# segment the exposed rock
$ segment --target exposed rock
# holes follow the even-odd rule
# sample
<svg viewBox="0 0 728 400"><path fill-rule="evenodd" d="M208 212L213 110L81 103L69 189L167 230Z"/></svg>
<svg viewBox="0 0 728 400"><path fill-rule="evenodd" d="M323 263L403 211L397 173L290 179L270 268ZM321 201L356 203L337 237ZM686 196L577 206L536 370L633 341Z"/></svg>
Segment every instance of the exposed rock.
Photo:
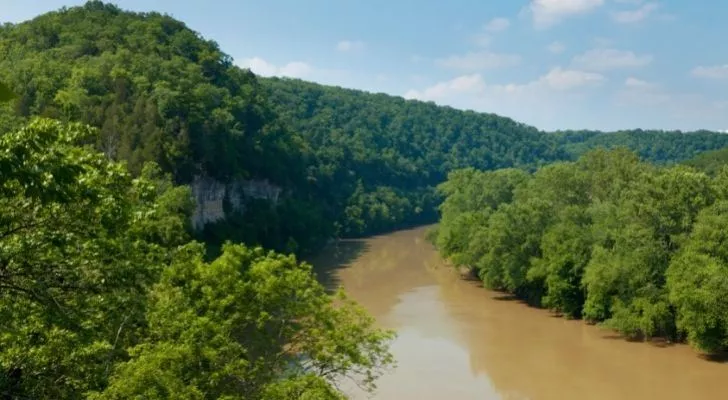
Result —
<svg viewBox="0 0 728 400"><path fill-rule="evenodd" d="M245 198L265 199L277 204L282 189L266 180L239 180L228 183L223 183L207 176L196 176L190 186L196 205L195 211L192 217L192 225L195 230L201 230L206 224L223 220L225 216L224 202L227 202L232 211L244 211Z"/></svg>

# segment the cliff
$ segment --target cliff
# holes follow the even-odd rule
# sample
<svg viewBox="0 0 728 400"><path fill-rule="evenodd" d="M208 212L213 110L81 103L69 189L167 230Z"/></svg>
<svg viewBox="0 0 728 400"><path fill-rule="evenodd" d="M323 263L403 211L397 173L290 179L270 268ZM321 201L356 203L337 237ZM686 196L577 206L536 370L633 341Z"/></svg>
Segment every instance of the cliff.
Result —
<svg viewBox="0 0 728 400"><path fill-rule="evenodd" d="M190 185L196 206L192 219L192 225L195 230L201 230L206 224L225 219L224 205L227 201L231 211L244 211L245 199L265 199L277 204L282 189L266 180L239 180L228 183L223 183L207 176L197 176Z"/></svg>

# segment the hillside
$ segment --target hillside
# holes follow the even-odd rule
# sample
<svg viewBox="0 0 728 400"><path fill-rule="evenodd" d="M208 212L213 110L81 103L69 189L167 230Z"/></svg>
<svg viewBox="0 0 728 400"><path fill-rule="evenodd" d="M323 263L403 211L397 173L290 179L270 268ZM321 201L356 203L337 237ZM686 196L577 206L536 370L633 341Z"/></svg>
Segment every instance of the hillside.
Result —
<svg viewBox="0 0 728 400"><path fill-rule="evenodd" d="M718 150L707 151L699 154L695 157L684 161L683 163L696 168L712 176L716 176L727 163L728 165L728 148L722 148Z"/></svg>
<svg viewBox="0 0 728 400"><path fill-rule="evenodd" d="M612 132L588 131L562 131L554 133L561 147L573 157L575 158L594 148L604 148L625 147L637 153L641 159L657 163L670 163L688 160L703 152L728 146L728 135L718 132L704 130L691 132L650 130L635 129L635 130Z"/></svg>
<svg viewBox="0 0 728 400"><path fill-rule="evenodd" d="M647 159L666 162L688 159L698 152L728 146L728 136L714 133L684 134L633 131L614 134L579 132L546 134L533 127L497 115L459 110L382 94L374 94L288 79L262 78L235 66L230 56L179 21L158 13L133 13L95 0L84 5L45 14L25 23L0 26L0 77L21 97L0 112L0 131L11 131L35 116L87 123L101 130L95 146L112 159L126 161L132 174L138 174L146 161L154 161L179 184L188 184L200 175L222 183L267 181L283 190L277 204L247 197L238 207L226 207L227 220L208 225L200 237L214 244L229 239L290 251L313 249L332 236L360 236L436 220L439 197L433 188L452 170L464 167L487 169L510 167L531 169L557 160L572 159L591 147L626 145Z"/></svg>

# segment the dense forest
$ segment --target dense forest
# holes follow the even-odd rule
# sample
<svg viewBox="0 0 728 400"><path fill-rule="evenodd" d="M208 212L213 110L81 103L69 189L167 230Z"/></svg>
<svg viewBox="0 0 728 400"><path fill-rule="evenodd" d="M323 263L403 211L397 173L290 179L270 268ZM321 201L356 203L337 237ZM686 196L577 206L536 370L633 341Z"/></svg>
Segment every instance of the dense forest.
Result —
<svg viewBox="0 0 728 400"><path fill-rule="evenodd" d="M695 157L684 161L683 164L694 167L712 176L717 175L725 165L728 165L728 147L717 150L707 151L699 154Z"/></svg>
<svg viewBox="0 0 728 400"><path fill-rule="evenodd" d="M99 130L79 124L37 118L23 128L0 136L0 320L0 399L293 399L342 399L335 385L341 379L355 379L362 387L371 389L380 370L393 362L386 348L392 333L375 329L371 318L342 294L331 295L316 281L309 265L298 263L294 257L242 245L225 244L219 259L206 263L204 245L190 241L186 231L193 206L188 188L172 184L171 176L152 162L145 163L135 179L122 164L114 162L87 144L95 141Z"/></svg>
<svg viewBox="0 0 728 400"><path fill-rule="evenodd" d="M669 131L637 130L610 132L586 131L560 131L553 134L562 148L574 158L594 148L608 148L625 147L637 153L641 159L655 163L666 164L678 162L690 159L706 151L724 148L728 145L728 134L703 130L693 132Z"/></svg>
<svg viewBox="0 0 728 400"><path fill-rule="evenodd" d="M454 109L392 96L319 85L292 79L260 78L236 65L213 41L206 40L176 19L157 13L132 13L95 0L84 5L44 14L28 22L0 26L0 76L20 97L0 111L0 133L16 130L36 116L87 124L100 129L93 145L113 160L124 162L135 177L146 162L153 161L178 184L189 184L195 176L204 175L225 182L241 179L266 179L284 189L282 200L275 205L249 198L245 213L230 212L226 221L208 226L197 238L220 244L228 239L294 252L316 249L330 237L367 235L410 225L436 221L440 198L434 189L454 168L471 167L480 169L515 168L530 170L557 160L571 160L592 147L626 145L648 161L673 162L693 158L698 152L728 146L728 135L706 132L693 133L637 131L611 133L585 132L561 132L550 134L501 116Z"/></svg>
<svg viewBox="0 0 728 400"><path fill-rule="evenodd" d="M630 337L639 338L660 336L673 340L686 340L701 351L716 352L728 350L728 256L726 245L728 241L728 166L713 177L686 165L659 167L640 161L637 155L625 149L590 151L574 162L560 162L543 167L531 174L513 168L484 172L471 169L455 170L439 188L445 198L441 207L442 221L433 236L439 250L455 264L471 268L487 287L507 292L570 317L601 323Z"/></svg>

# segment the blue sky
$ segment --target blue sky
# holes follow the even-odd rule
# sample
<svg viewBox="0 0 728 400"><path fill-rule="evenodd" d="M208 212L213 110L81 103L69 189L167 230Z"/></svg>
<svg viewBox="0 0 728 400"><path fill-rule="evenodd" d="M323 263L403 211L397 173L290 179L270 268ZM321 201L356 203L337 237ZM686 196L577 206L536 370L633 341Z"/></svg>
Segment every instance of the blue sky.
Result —
<svg viewBox="0 0 728 400"><path fill-rule="evenodd" d="M728 130L728 24L728 0L445 0L279 0L239 1L119 0L115 3L128 10L165 12L183 21L204 36L215 41L241 65L263 75L284 75L330 84L427 100L456 107L501 114L543 129L595 129L612 130L625 128L692 129ZM20 22L47 11L84 2L68 0L0 0L0 21Z"/></svg>

